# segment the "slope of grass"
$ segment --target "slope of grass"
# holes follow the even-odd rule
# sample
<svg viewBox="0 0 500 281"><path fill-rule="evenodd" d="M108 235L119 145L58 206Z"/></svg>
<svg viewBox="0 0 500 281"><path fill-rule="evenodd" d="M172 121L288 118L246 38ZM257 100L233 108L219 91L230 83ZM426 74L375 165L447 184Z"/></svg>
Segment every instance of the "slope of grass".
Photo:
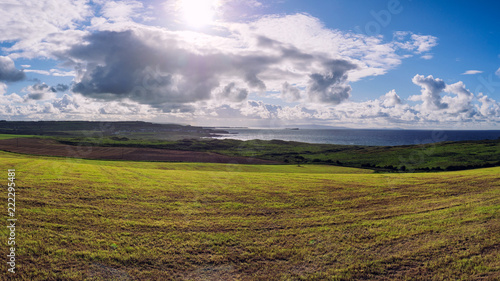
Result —
<svg viewBox="0 0 500 281"><path fill-rule="evenodd" d="M256 165L234 164L204 163L189 163L167 162L120 161L96 160L69 158L54 156L39 156L13 153L0 151L0 158L9 159L13 165L22 165L29 162L42 162L46 160L55 161L62 161L62 163L78 163L94 165L133 168L155 169L162 170L202 171L250 172L257 173L298 173L321 174L362 174L373 173L373 170L338 166L320 165Z"/></svg>
<svg viewBox="0 0 500 281"><path fill-rule="evenodd" d="M6 139L19 138L34 137L33 135L23 135L7 134L0 134L0 140Z"/></svg>
<svg viewBox="0 0 500 281"><path fill-rule="evenodd" d="M361 280L384 280L388 278L406 280L494 280L500 276L500 168L426 174L360 174L335 172L335 167L259 166L245 166L204 164L138 163L23 156L0 152L0 170L5 171L2 187L6 184L6 169L16 168L18 225L16 229L18 262L16 280ZM7 245L0 247L0 256L7 256ZM4 277L8 266L3 262L0 268ZM2 237L9 235L5 227L0 229ZM311 169L315 172L304 173L301 169ZM360 170L351 169L342 172L355 172ZM1 199L7 201L4 192Z"/></svg>
<svg viewBox="0 0 500 281"><path fill-rule="evenodd" d="M105 137L100 138L56 138L64 143L75 145L120 146L146 147L196 151L208 151L233 156L249 156L264 159L292 163L296 163L298 158L306 163L339 165L341 166L373 168L388 171L405 171L452 170L460 170L481 167L496 166L500 165L500 140L465 141L455 142L445 142L421 145L395 146L364 146L348 145L314 144L274 140L270 141L254 140L249 141L206 139L188 139L177 141L163 141L151 139L129 139L125 141L115 140Z"/></svg>

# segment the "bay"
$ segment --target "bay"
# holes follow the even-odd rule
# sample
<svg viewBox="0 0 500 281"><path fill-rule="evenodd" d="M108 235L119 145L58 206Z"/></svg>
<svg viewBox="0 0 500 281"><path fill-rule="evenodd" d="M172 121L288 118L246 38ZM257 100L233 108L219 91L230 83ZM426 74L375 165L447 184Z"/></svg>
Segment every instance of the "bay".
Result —
<svg viewBox="0 0 500 281"><path fill-rule="evenodd" d="M266 140L279 140L312 143L351 145L378 146L388 146L409 145L431 143L446 141L458 141L475 140L500 139L500 130L399 130L351 129L261 129L235 128L220 128L231 134L223 134L214 138L223 139L251 140L255 139Z"/></svg>

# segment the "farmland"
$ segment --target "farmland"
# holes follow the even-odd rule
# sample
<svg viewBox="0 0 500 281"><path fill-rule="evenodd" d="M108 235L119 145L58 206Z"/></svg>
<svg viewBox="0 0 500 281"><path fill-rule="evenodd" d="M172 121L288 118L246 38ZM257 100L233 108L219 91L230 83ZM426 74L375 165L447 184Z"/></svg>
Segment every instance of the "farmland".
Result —
<svg viewBox="0 0 500 281"><path fill-rule="evenodd" d="M360 280L398 279L403 280L470 280L475 279L494 280L500 277L500 171L498 167L463 171L432 173L374 173L370 170L320 165L242 165L207 163L170 163L86 160L57 157L43 157L0 152L0 170L16 168L17 246L17 280ZM5 244L0 250L2 257L8 255ZM0 270L6 272L7 264L2 262ZM4 238L8 233L5 226L1 231ZM5 192L1 197L7 202Z"/></svg>
<svg viewBox="0 0 500 281"><path fill-rule="evenodd" d="M223 140L213 139L185 139L173 141L158 140L152 135L149 139L133 136L124 140L119 140L108 137L53 137L53 139L62 143L77 146L133 147L166 149L190 151L210 152L238 157L253 157L261 159L286 163L295 163L298 158L304 163L321 164L365 168L369 168L380 171L413 172L422 172L452 170L461 170L485 167L500 166L500 140L460 141L452 141L418 145L392 146L367 146L351 145L317 144L277 140L266 141L262 140L255 140L243 141L227 139Z"/></svg>
<svg viewBox="0 0 500 281"><path fill-rule="evenodd" d="M107 159L141 161L159 161L182 162L196 162L223 163L260 164L276 164L280 162L246 157L230 156L214 153L198 151L187 151L147 148L124 147L74 146L62 144L50 139L28 138L0 139L0 150L25 154L57 156L92 159Z"/></svg>

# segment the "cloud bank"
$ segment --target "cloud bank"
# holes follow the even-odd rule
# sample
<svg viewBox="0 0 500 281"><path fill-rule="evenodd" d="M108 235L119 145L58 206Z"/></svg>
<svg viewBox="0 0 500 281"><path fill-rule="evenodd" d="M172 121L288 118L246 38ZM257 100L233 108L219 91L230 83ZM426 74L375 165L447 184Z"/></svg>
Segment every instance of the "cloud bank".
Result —
<svg viewBox="0 0 500 281"><path fill-rule="evenodd" d="M3 50L8 56L0 57L0 114L4 118L37 119L135 119L176 122L200 122L204 125L216 124L231 125L235 123L261 126L300 123L311 123L341 126L400 126L405 127L466 122L496 124L500 118L498 102L483 94L472 94L462 82L447 84L441 79L417 74L407 79L421 88L420 93L412 93L407 100L398 95L395 90L380 94L379 98L361 102L352 102L353 97L360 100L351 85L361 80L383 75L401 65L408 58L433 59L432 49L438 44L438 37L397 30L390 39L328 28L318 19L308 14L274 15L247 17L239 21L222 20L202 31L171 28L176 21L175 14L165 26L145 24L152 19L151 7L140 1L67 1L44 0L35 2L23 1L2 5L0 16L6 22L1 26L0 41L14 42ZM42 82L25 87L21 96L15 93L7 95L9 83L26 79L26 72L54 76L75 76L71 84L51 86ZM59 61L61 69L39 70L35 69L17 70L13 60L20 59L43 58ZM237 1L226 0L219 12L225 18L237 18ZM265 2L249 1L246 6L259 9ZM469 70L463 74L479 74L478 70ZM166 7L176 1L167 1Z"/></svg>
<svg viewBox="0 0 500 281"><path fill-rule="evenodd" d="M409 35L406 42L397 41L385 43L379 38L342 32L325 28L316 18L302 14L282 16L267 16L249 23L225 23L218 27L230 34L224 36L174 31L141 25L123 26L119 31L99 30L83 36L80 42L71 46L66 50L54 54L76 69L75 83L72 90L84 96L106 101L133 101L166 111L195 111L194 103L222 98L235 102L244 101L251 93L264 95L268 92L282 92L283 100L336 105L350 99L352 89L349 83L370 76L381 75L401 63L402 59L412 53L418 54L429 49L434 44L431 36ZM294 36L282 36L293 32Z"/></svg>

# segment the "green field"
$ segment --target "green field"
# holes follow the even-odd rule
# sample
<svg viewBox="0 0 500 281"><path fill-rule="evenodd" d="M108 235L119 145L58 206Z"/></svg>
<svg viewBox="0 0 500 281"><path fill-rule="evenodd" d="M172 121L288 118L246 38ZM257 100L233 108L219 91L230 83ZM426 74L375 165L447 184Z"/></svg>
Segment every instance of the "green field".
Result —
<svg viewBox="0 0 500 281"><path fill-rule="evenodd" d="M7 134L0 134L0 140L6 139L19 138L34 137L31 135L23 135Z"/></svg>
<svg viewBox="0 0 500 281"><path fill-rule="evenodd" d="M248 156L287 163L297 163L297 157L302 158L301 163L322 164L374 169L378 171L407 172L422 172L452 170L461 170L486 167L500 166L500 140L463 141L434 143L421 145L391 146L368 146L302 143L277 140L266 141L260 140L242 141L228 139L224 140L212 139L186 139L174 141L167 141L156 139L154 135L147 138L132 137L121 140L110 137L83 138L79 137L54 137L59 141L66 144L74 145L142 147L194 151L213 152L233 156Z"/></svg>
<svg viewBox="0 0 500 281"><path fill-rule="evenodd" d="M2 280L388 280L498 280L500 276L500 167L453 172L427 173L397 173L385 174L353 168L317 165L298 165L260 166L187 163L157 163L114 161L99 161L29 156L0 152L2 200L7 203L7 169L16 168L16 247L16 274L9 277L5 261L0 266ZM0 254L5 260L9 248L3 241ZM3 226L0 231L4 242L9 232ZM1 219L7 224L6 207Z"/></svg>
<svg viewBox="0 0 500 281"><path fill-rule="evenodd" d="M64 144L117 147L140 147L191 151L212 152L232 156L245 156L291 164L318 164L371 169L378 172L396 172L400 173L452 171L500 166L500 139L472 141L448 141L419 145L389 146L371 146L324 144L316 144L276 140L267 141L261 140L242 141L230 139L218 140L209 137L226 132L213 129L172 124L157 124L145 122L117 122L49 121L38 122L20 121L0 121L0 139L27 136L53 139ZM446 140L446 134L437 134L432 138ZM5 135L9 133L15 133L18 135Z"/></svg>

